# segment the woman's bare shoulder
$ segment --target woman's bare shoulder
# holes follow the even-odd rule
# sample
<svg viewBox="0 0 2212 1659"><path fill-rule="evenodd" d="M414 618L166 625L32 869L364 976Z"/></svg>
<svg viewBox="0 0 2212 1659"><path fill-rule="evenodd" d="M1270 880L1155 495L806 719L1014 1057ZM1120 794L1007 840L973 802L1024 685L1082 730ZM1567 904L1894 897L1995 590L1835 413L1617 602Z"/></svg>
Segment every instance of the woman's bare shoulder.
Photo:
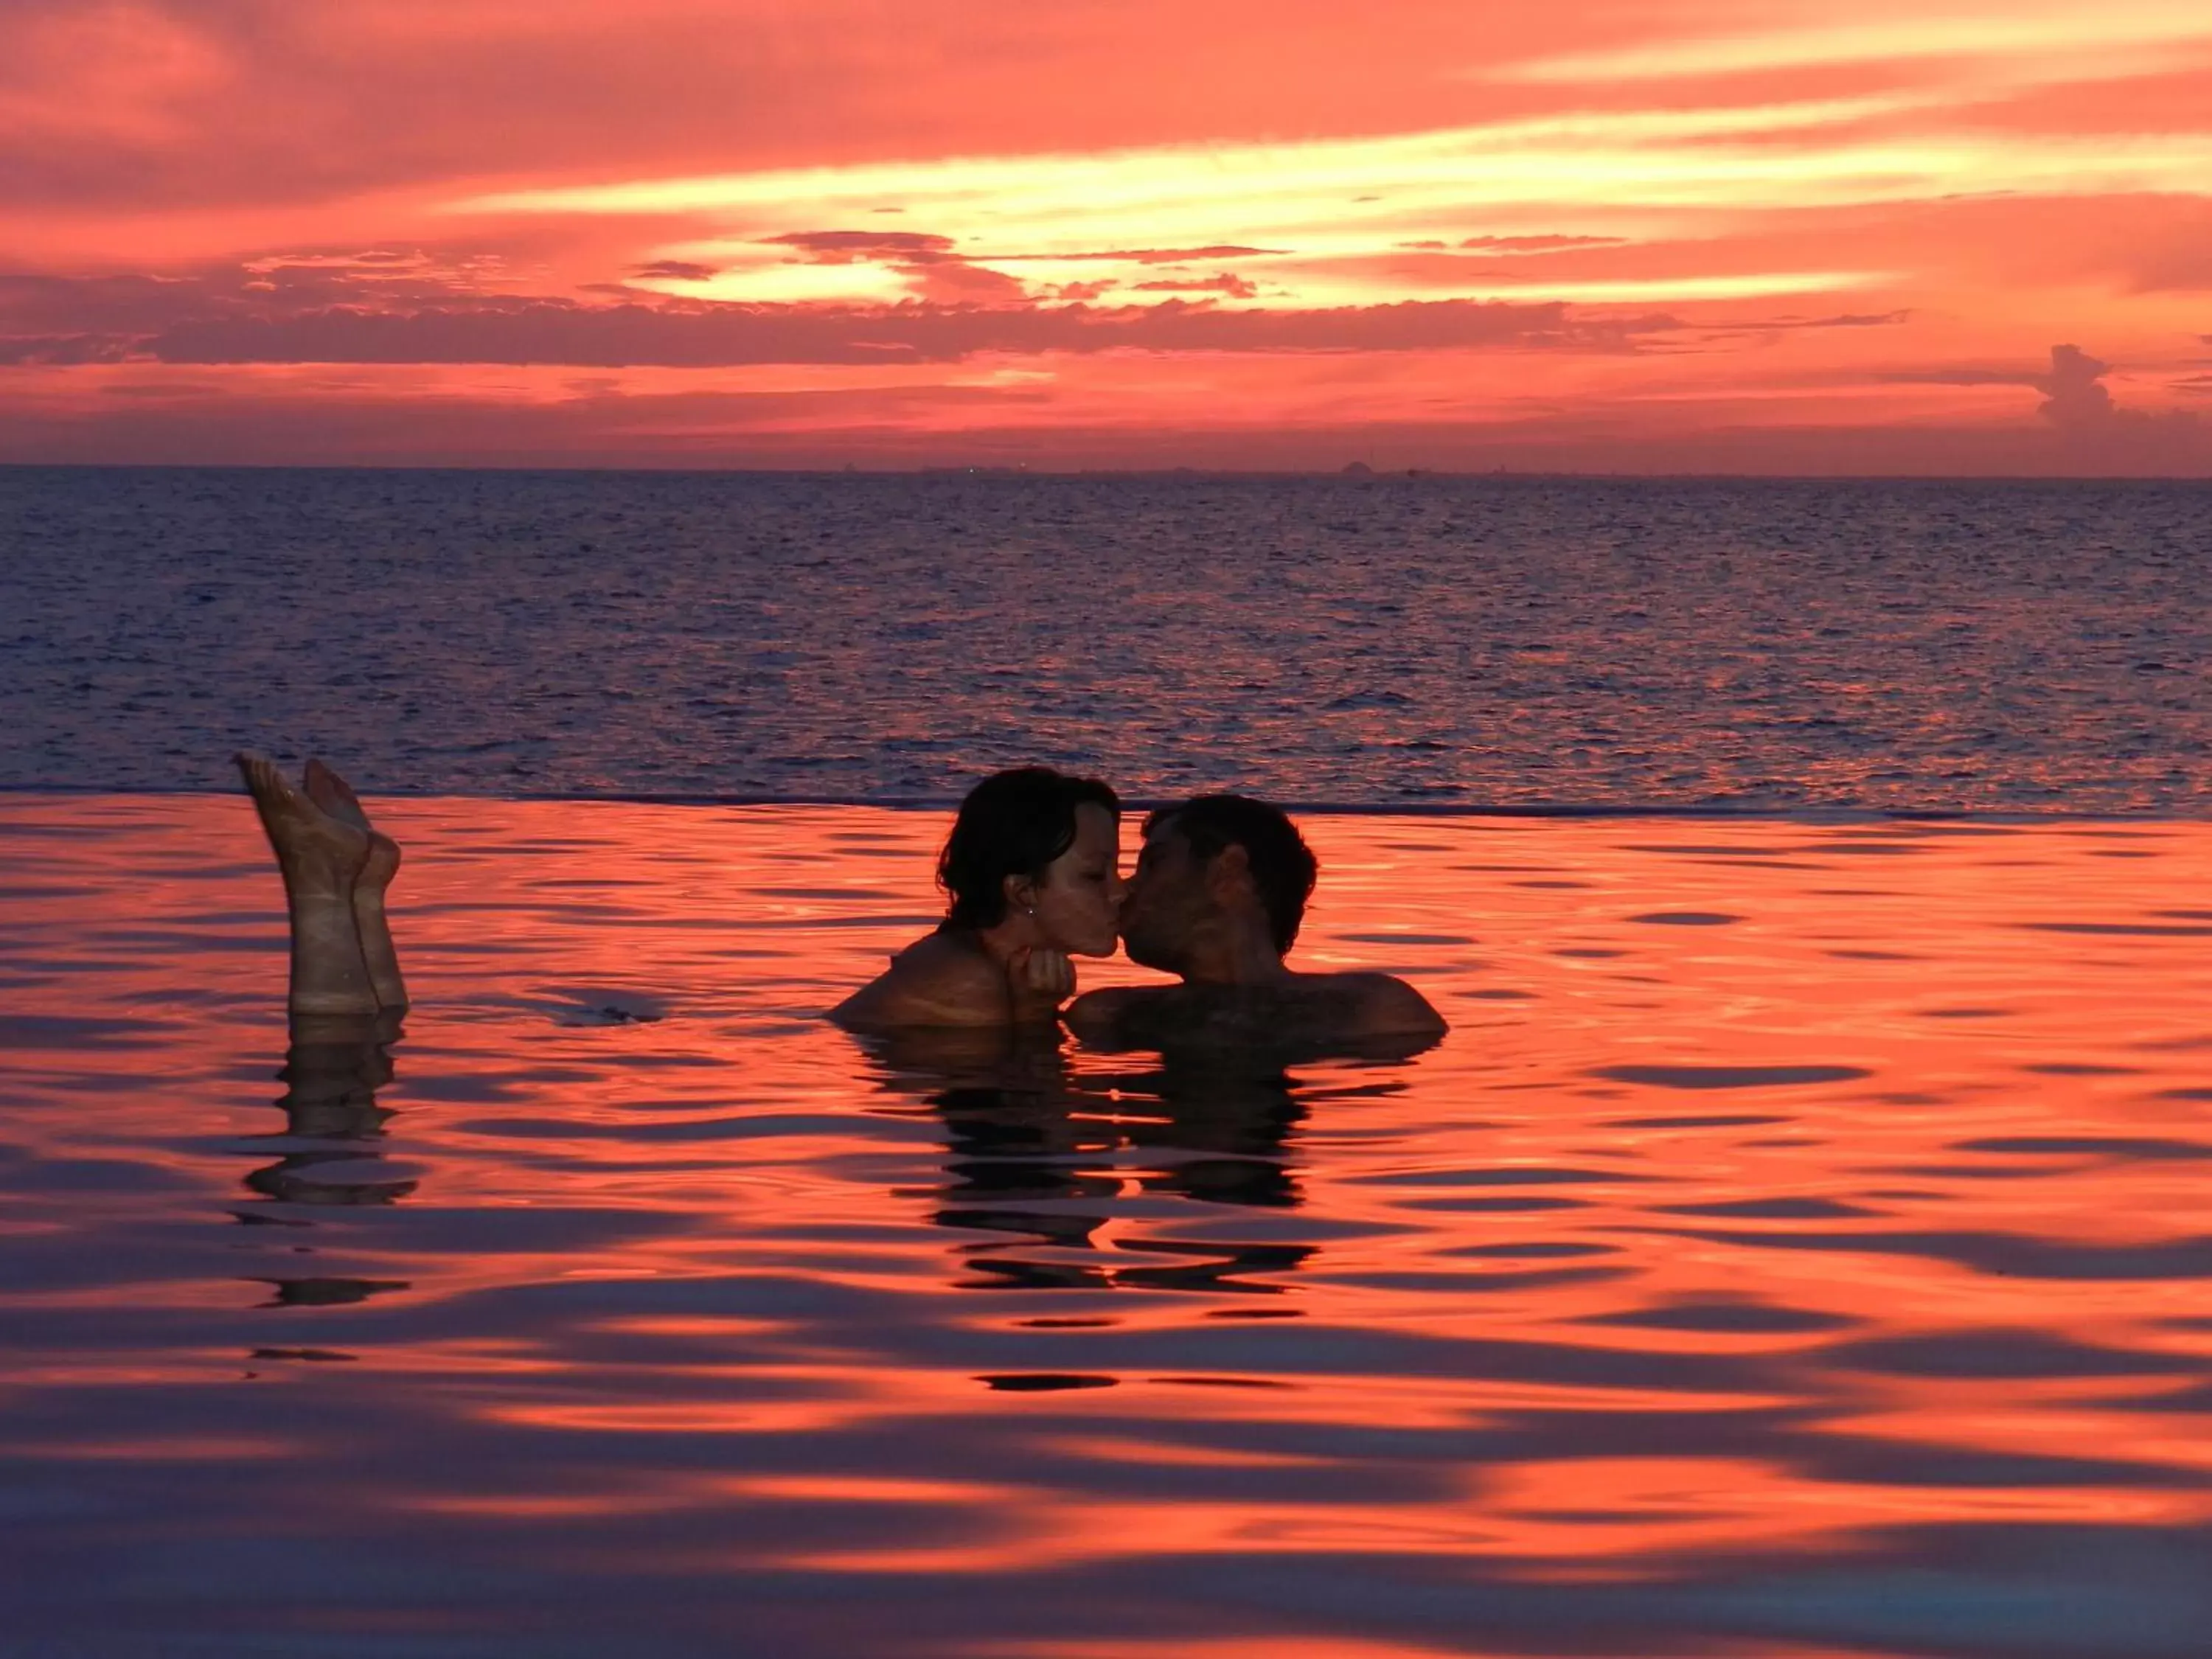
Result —
<svg viewBox="0 0 2212 1659"><path fill-rule="evenodd" d="M1004 973L989 957L959 939L932 933L898 953L884 973L830 1011L830 1018L843 1024L865 1029L889 1029L907 1026L973 1026L1006 1024L1008 1015L1008 995Z"/></svg>

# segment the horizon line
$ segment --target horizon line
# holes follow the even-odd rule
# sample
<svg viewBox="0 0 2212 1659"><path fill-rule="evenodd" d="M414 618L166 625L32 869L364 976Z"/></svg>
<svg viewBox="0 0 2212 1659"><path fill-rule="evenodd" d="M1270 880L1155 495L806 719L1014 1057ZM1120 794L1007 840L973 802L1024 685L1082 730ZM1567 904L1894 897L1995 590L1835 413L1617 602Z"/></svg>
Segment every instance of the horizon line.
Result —
<svg viewBox="0 0 2212 1659"><path fill-rule="evenodd" d="M1322 817L1482 817L1598 820L1649 818L1822 823L1868 823L1965 826L1960 833L1973 833L1979 826L2010 823L2207 822L2203 815L2182 810L2089 811L2061 807L1897 807L1841 802L1785 805L1723 801L1638 804L1548 802L1387 802L1279 800L1272 803L1287 812ZM377 787L378 799L413 802L451 800L736 808L851 808L893 811L951 812L961 805L960 795L823 795L653 791L601 792L564 790L520 793L428 791ZM87 784L0 782L0 799L23 796L250 799L237 788L149 786L123 788ZM1168 796L1122 797L1124 815L1180 805L1205 790Z"/></svg>
<svg viewBox="0 0 2212 1659"><path fill-rule="evenodd" d="M1474 481L1723 482L1756 483L1836 483L2177 484L2212 485L2212 471L2161 473L2057 473L1786 472L1781 471L1522 468L1382 467L1359 461L1333 468L1225 468L1183 465L1069 467L1016 464L931 464L906 466L830 464L811 466L772 466L538 462L452 463L391 461L47 461L0 459L0 471L94 471L574 474L832 478L1148 479L1261 481L1332 479L1347 483Z"/></svg>

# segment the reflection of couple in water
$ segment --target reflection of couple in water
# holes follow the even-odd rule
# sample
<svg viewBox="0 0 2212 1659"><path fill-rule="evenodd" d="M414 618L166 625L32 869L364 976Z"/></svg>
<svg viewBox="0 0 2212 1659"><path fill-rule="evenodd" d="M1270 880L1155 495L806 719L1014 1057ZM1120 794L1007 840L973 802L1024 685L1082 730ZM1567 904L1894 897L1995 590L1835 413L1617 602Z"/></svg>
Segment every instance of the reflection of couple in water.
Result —
<svg viewBox="0 0 2212 1659"><path fill-rule="evenodd" d="M989 777L964 799L939 861L947 917L830 1013L923 1097L951 1139L942 1223L995 1240L963 1248L982 1283L1254 1288L1237 1275L1294 1266L1304 1245L1143 1243L1135 1265L1107 1266L1088 1243L1118 1182L1104 1167L1134 1156L1144 1189L1238 1206L1284 1206L1297 1198L1279 1156L1285 1133L1304 1114L1285 1066L1325 1056L1402 1059L1435 1042L1445 1022L1410 985L1383 973L1298 973L1285 964L1315 883L1317 864L1297 829L1279 809L1239 795L1205 795L1149 816L1133 873L1119 873L1119 800L1105 784L1030 767ZM389 1201L404 1184L329 1181L322 1161L349 1158L341 1143L380 1136L384 1115L374 1100L408 1000L384 906L400 849L374 827L345 781L315 760L295 787L267 759L241 755L238 761L283 872L289 911L292 1036L284 1105L294 1132L322 1142L253 1178L258 1191L310 1202ZM1176 975L1176 982L1074 993L1073 957L1110 957L1119 939L1135 963ZM1088 1049L1157 1052L1160 1064L1110 1076L1073 1076L1060 1042L1062 1023Z"/></svg>
<svg viewBox="0 0 2212 1659"><path fill-rule="evenodd" d="M1299 1200L1282 1148L1306 1109L1286 1066L1327 1054L1400 1059L1437 1041L1445 1023L1412 987L1383 973L1297 973L1285 965L1316 878L1316 861L1291 820L1277 808L1237 795L1202 796L1149 816L1136 868L1125 883L1118 872L1119 801L1105 784L1032 768L1000 774L979 785L963 801L939 863L947 919L832 1012L925 1094L951 1142L939 1223L971 1236L960 1248L974 1287L1141 1289L1266 1294L1313 1249L1271 1228L1264 1237L1163 1236L1147 1226L1116 1228L1110 1248L1095 1236L1121 1212L1124 1189L1218 1205L1283 1210ZM1110 957L1118 937L1133 963L1176 975L1177 983L1094 990L1075 998L1072 956ZM1088 1049L1153 1051L1160 1059L1072 1069L1058 1040L1062 1020Z"/></svg>
<svg viewBox="0 0 2212 1659"><path fill-rule="evenodd" d="M1299 973L1285 964L1316 880L1317 863L1294 825L1279 809L1241 795L1205 795L1149 815L1135 871L1126 882L1119 873L1119 799L1104 783L1027 767L985 779L963 800L939 862L947 918L831 1012L848 1028L871 1032L1048 1028L1060 1019L1085 1044L1115 1049L1284 1044L1310 1052L1427 1045L1445 1030L1443 1018L1410 985L1385 973ZM291 925L290 1009L296 1017L359 1018L402 1012L408 1001L385 909L385 892L400 862L398 845L372 826L351 788L331 769L311 759L299 788L263 757L238 758L283 875ZM1178 975L1179 984L1098 989L1074 999L1073 956L1110 957L1119 937L1133 962Z"/></svg>

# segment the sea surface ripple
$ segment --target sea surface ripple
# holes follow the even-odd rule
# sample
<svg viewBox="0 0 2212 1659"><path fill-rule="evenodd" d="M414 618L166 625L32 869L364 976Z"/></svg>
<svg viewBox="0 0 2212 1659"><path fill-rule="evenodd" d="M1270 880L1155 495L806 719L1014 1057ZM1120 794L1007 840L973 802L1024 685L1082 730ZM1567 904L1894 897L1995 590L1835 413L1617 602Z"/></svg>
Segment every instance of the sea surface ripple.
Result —
<svg viewBox="0 0 2212 1659"><path fill-rule="evenodd" d="M941 812L434 799L372 805L408 848L395 914L419 1006L387 1060L349 1072L311 1027L286 1048L281 890L243 798L19 795L0 804L0 1650L33 1659L902 1659L1756 1656L1755 1659L2203 1659L2212 1610L2212 829L2192 823L1828 823L1313 815L1324 877L1298 959L1405 973L1454 1023L1443 1044L1408 1060L1109 1054L1050 1042L997 1055L861 1047L816 1014L928 920Z"/></svg>
<svg viewBox="0 0 2212 1659"><path fill-rule="evenodd" d="M0 469L0 787L217 787L237 746L341 757L375 792L946 801L996 766L1041 760L1096 770L1140 799L1233 785L1294 802L1443 806L2197 812L2212 798L2212 486L2190 484L307 471Z"/></svg>

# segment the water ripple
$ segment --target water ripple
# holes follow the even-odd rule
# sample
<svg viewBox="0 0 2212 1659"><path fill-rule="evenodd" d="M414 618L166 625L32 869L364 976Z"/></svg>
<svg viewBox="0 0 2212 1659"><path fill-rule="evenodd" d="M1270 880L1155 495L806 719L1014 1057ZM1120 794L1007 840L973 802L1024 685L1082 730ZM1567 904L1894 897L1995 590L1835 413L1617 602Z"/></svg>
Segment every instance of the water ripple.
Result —
<svg viewBox="0 0 2212 1659"><path fill-rule="evenodd" d="M1452 1036L1414 1060L1204 1067L1147 1056L863 1048L813 1017L927 914L937 814L431 799L388 809L410 851L398 914L420 1006L387 1060L350 1071L285 1045L279 894L241 800L17 796L0 803L15 892L0 922L9 1007L0 1035L0 1522L12 1642L29 1652L555 1656L629 1650L725 1655L741 1630L799 1659L942 1654L1842 1654L1911 1659L2195 1659L2212 1617L2212 1237L2203 1226L2209 964L2187 911L2212 884L2212 830L2176 823L2130 829L2121 862L2097 825L2008 826L2003 835L1742 820L1709 842L1638 819L1314 817L1325 874L1300 955L1312 966L1396 964L1451 1014ZM1848 847L1895 846L1881 891L1826 891Z"/></svg>

